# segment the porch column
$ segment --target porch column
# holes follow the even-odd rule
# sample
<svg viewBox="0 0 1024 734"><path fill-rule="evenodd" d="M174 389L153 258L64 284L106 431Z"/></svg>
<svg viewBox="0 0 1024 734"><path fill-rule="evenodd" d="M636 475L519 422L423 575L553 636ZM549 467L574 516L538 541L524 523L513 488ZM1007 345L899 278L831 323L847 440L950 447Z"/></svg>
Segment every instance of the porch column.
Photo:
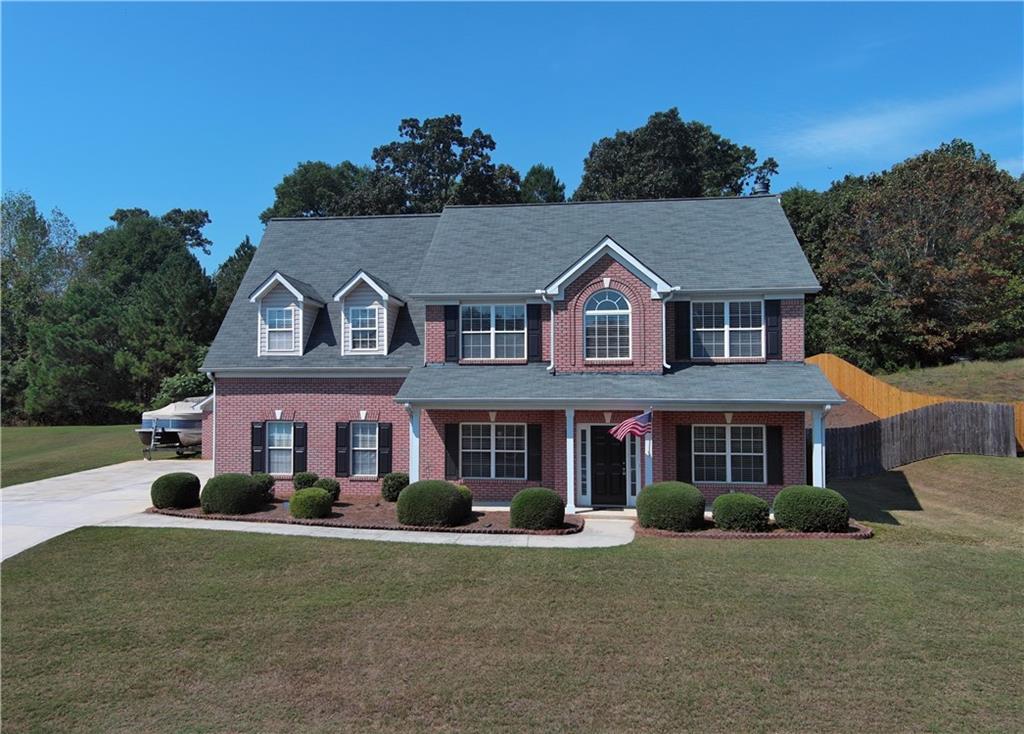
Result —
<svg viewBox="0 0 1024 734"><path fill-rule="evenodd" d="M811 411L812 417L812 472L811 485L819 487L825 487L825 442L824 411L820 409Z"/></svg>
<svg viewBox="0 0 1024 734"><path fill-rule="evenodd" d="M654 421L653 406L650 410L651 416L651 430L645 434L644 443L644 476L642 485L653 483L653 439Z"/></svg>
<svg viewBox="0 0 1024 734"><path fill-rule="evenodd" d="M575 502L575 433L574 408L565 408L566 428L565 436L566 456L566 513L575 513L576 509Z"/></svg>
<svg viewBox="0 0 1024 734"><path fill-rule="evenodd" d="M409 456L408 469L410 484L419 481L420 477L420 407L408 407L409 417Z"/></svg>

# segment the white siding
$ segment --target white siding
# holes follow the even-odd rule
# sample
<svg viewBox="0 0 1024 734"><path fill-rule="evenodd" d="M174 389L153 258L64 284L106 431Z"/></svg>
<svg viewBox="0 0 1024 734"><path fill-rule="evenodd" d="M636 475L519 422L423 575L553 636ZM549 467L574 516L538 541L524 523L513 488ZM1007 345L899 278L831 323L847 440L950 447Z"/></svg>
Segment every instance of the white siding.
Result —
<svg viewBox="0 0 1024 734"><path fill-rule="evenodd" d="M386 313L382 299L376 291L364 283L360 283L347 294L342 302L342 338L343 354L352 354L351 325L348 317L349 309L353 307L377 307L378 349L371 351L360 350L358 354L387 354L387 347L388 333Z"/></svg>
<svg viewBox="0 0 1024 734"><path fill-rule="evenodd" d="M302 309L290 291L278 284L261 299L259 311L258 336L258 355L285 355L296 356L301 355L303 327ZM266 317L266 311L271 308L289 308L293 310L294 337L293 350L268 352L268 333Z"/></svg>

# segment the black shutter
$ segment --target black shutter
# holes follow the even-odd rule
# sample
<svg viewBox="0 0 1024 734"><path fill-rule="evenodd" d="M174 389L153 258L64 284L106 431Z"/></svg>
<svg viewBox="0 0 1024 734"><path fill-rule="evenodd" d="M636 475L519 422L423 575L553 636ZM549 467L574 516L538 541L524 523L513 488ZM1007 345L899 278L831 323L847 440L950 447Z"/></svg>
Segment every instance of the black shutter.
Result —
<svg viewBox="0 0 1024 734"><path fill-rule="evenodd" d="M674 305L676 310L675 315L675 361L689 361L691 357L690 320L690 302L686 301L680 302L673 302L669 304L670 307Z"/></svg>
<svg viewBox="0 0 1024 734"><path fill-rule="evenodd" d="M378 423L378 475L385 475L392 472L392 423Z"/></svg>
<svg viewBox="0 0 1024 734"><path fill-rule="evenodd" d="M252 422L251 427L251 472L265 472L266 468L265 455L266 457L265 442L265 423L261 422Z"/></svg>
<svg viewBox="0 0 1024 734"><path fill-rule="evenodd" d="M459 305L446 305L444 308L445 330L445 362L458 362L459 351L458 347L459 337L458 331L459 323Z"/></svg>
<svg viewBox="0 0 1024 734"><path fill-rule="evenodd" d="M783 485L783 459L782 426L767 426L766 431L767 479L768 485Z"/></svg>
<svg viewBox="0 0 1024 734"><path fill-rule="evenodd" d="M350 472L349 449L349 423L345 422L336 422L336 450L335 477L348 477Z"/></svg>
<svg viewBox="0 0 1024 734"><path fill-rule="evenodd" d="M307 470L307 424L303 422L295 422L293 425L293 473L304 472Z"/></svg>
<svg viewBox="0 0 1024 734"><path fill-rule="evenodd" d="M765 305L766 358L770 360L780 360L782 356L781 353L781 333L780 300L766 300Z"/></svg>
<svg viewBox="0 0 1024 734"><path fill-rule="evenodd" d="M445 424L444 434L445 452L445 479L459 479L459 454L460 432L459 424L453 423L451 424Z"/></svg>
<svg viewBox="0 0 1024 734"><path fill-rule="evenodd" d="M677 425L676 430L676 480L688 483L693 483L692 458L692 425Z"/></svg>
<svg viewBox="0 0 1024 734"><path fill-rule="evenodd" d="M528 304L526 307L527 331L527 357L529 362L538 362L542 360L541 337L541 322L540 320L541 304Z"/></svg>
<svg viewBox="0 0 1024 734"><path fill-rule="evenodd" d="M542 477L542 426L539 424L529 424L527 427L527 480L541 481Z"/></svg>

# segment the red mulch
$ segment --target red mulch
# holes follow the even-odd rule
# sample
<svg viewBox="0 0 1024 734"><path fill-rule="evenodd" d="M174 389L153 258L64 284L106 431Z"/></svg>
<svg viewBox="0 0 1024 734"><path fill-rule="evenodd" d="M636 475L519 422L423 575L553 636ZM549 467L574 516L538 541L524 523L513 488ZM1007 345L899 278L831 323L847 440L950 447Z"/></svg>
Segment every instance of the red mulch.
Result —
<svg viewBox="0 0 1024 734"><path fill-rule="evenodd" d="M638 535L657 537L714 539L799 539L858 540L867 539L873 536L873 530L852 520L846 533L822 532L799 532L786 530L773 525L769 531L763 533L721 530L716 528L712 522L706 521L704 529L687 532L677 532L641 527L637 522L635 529Z"/></svg>
<svg viewBox="0 0 1024 734"><path fill-rule="evenodd" d="M424 527L403 525L397 522L395 504L373 499L351 499L335 503L330 517L319 519L298 519L291 516L283 501L276 501L261 511L244 515L205 514L200 507L184 509L165 509L149 508L148 512L181 517L266 523L277 523L382 530L424 530L440 532L487 534L567 535L583 531L584 518L574 515L566 515L563 527L558 529L537 531L509 527L509 513L500 511L474 512L466 523L453 527Z"/></svg>

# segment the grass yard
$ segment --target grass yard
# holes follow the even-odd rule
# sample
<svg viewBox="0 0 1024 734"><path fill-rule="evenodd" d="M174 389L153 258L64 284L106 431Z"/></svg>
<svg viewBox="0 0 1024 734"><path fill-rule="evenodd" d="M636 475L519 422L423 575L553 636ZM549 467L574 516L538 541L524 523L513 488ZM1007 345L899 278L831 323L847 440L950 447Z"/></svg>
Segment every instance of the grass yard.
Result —
<svg viewBox="0 0 1024 734"><path fill-rule="evenodd" d="M1024 400L1024 358L998 362L990 361L979 361L897 372L889 375L878 375L879 378L899 388L912 391L974 400L1008 402Z"/></svg>
<svg viewBox="0 0 1024 734"><path fill-rule="evenodd" d="M142 458L142 446L133 430L136 425L106 425L99 426L3 427L0 432L0 486L7 486ZM175 458L174 452L157 454L157 458Z"/></svg>
<svg viewBox="0 0 1024 734"><path fill-rule="evenodd" d="M3 564L4 732L47 731L607 731L1014 731L1024 719L1024 598L1024 546L1024 460L943 456L870 481L843 484L859 515L872 520L880 536L868 541L709 541L642 538L623 548L584 551L503 549L322 540L207 531L88 528L60 537Z"/></svg>

